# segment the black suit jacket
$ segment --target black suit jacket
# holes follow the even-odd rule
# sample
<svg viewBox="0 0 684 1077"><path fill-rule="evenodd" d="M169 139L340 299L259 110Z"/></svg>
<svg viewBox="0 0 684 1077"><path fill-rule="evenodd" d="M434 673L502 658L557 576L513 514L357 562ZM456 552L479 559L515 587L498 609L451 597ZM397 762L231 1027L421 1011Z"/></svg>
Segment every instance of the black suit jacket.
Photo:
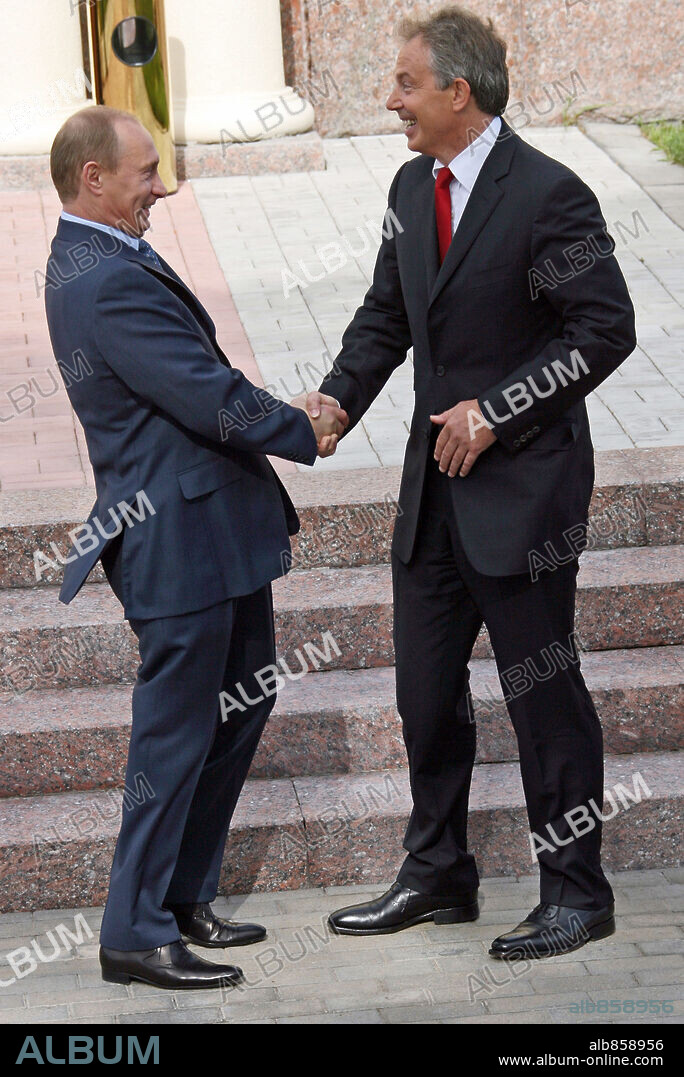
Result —
<svg viewBox="0 0 684 1077"><path fill-rule="evenodd" d="M528 571L531 550L564 552L581 545L594 478L593 453L584 398L630 354L635 346L634 311L595 195L574 172L528 145L504 123L482 168L445 259L440 268L434 204L433 158L421 155L402 166L391 185L386 225L371 287L343 337L341 351L320 389L336 397L349 414L351 431L413 345L415 408L407 446L392 551L406 563L413 552L432 425L429 416L476 397L498 440L480 456L468 477L451 479L453 506L463 545L474 568L487 575L500 576Z"/></svg>
<svg viewBox="0 0 684 1077"><path fill-rule="evenodd" d="M88 225L60 220L46 269L45 302L52 345L74 410L83 424L98 496L86 526L69 552L60 597L67 604L75 596L99 558L114 540L121 541L122 600L127 618L145 619L178 615L257 590L289 569L290 536L300 526L294 507L265 454L313 465L317 455L316 438L307 415L253 384L230 363L217 342L215 327L205 308L163 259L158 268L130 246Z"/></svg>

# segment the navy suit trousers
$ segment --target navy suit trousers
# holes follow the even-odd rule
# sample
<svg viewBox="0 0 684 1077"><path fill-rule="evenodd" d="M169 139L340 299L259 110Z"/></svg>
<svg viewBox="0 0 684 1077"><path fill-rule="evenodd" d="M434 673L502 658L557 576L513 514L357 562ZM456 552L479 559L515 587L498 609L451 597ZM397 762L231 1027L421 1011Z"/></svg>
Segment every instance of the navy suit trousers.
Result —
<svg viewBox="0 0 684 1077"><path fill-rule="evenodd" d="M216 897L225 843L233 812L275 697L262 693L253 675L276 660L270 583L253 594L224 601L208 608L179 616L130 622L139 642L141 661L133 693L132 726L125 787L138 795L125 796L100 938L103 946L120 950L140 950L165 945L181 937L174 916L165 905L212 901ZM221 690L240 700L238 685L244 686L245 711L232 707L223 722L220 704ZM117 590L118 557L105 566L112 587Z"/></svg>

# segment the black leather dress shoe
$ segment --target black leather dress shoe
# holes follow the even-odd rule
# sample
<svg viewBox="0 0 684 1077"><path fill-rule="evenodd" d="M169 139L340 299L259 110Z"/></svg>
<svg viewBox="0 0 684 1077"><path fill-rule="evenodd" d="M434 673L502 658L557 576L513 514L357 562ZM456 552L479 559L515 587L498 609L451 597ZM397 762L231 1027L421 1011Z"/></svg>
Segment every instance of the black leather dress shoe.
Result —
<svg viewBox="0 0 684 1077"><path fill-rule="evenodd" d="M498 937L493 942L488 954L494 957L504 959L538 958L549 957L579 949L589 941L602 939L615 933L614 904L610 904L599 910L589 911L541 902L515 929Z"/></svg>
<svg viewBox="0 0 684 1077"><path fill-rule="evenodd" d="M166 906L173 912L182 935L192 943L204 947L213 948L246 945L263 940L266 936L266 929L261 925L231 921L216 917L208 903L173 905Z"/></svg>
<svg viewBox="0 0 684 1077"><path fill-rule="evenodd" d="M153 949L138 951L121 951L100 946L99 955L103 981L127 985L131 980L173 990L217 988L237 985L243 978L242 970L236 966L212 964L195 955L179 940Z"/></svg>
<svg viewBox="0 0 684 1077"><path fill-rule="evenodd" d="M338 934L357 935L385 934L393 933L417 924L432 921L436 924L450 924L476 920L480 914L476 891L457 896L441 897L420 894L395 882L385 894L378 898L359 905L346 907L331 914L328 921L333 931Z"/></svg>

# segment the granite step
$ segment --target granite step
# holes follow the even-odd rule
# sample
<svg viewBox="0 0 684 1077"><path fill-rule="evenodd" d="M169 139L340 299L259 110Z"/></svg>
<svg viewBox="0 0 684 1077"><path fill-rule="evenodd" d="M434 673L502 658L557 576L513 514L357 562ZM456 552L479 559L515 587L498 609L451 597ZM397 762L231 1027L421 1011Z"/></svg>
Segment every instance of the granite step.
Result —
<svg viewBox="0 0 684 1077"><path fill-rule="evenodd" d="M395 698L394 669L390 666L360 670L311 672L298 680L285 680L253 764L250 777L259 779L340 774L403 767L406 758ZM130 726L130 685L30 691L6 704L0 717L0 797L16 797L121 786L123 782ZM582 667L602 721L605 751L614 755L674 750L684 745L684 646L584 653ZM478 762L487 763L516 760L517 747L493 660L478 660L471 662L471 681L478 732Z"/></svg>
<svg viewBox="0 0 684 1077"><path fill-rule="evenodd" d="M295 568L331 567L351 567L388 562L391 537L397 506L401 472L400 467L339 471L316 470L286 476L284 481L299 511L302 527L292 543ZM596 482L590 511L590 549L597 550L636 546L672 545L682 543L684 448L656 448L596 453ZM95 497L92 487L75 490L32 491L0 495L0 587L24 587L59 583L62 570L45 570L37 581L33 554L40 550L55 561L52 541L65 556L69 545L67 534L88 516ZM98 566L96 578L103 578Z"/></svg>
<svg viewBox="0 0 684 1077"><path fill-rule="evenodd" d="M327 885L378 884L394 876L403 859L402 840L411 805L407 770L399 769L340 776L248 781L240 799L224 857L220 888L221 893L292 889ZM121 809L121 793L111 790L10 799L0 802L0 911L76 907L103 904ZM606 757L606 790L611 792L603 813L614 816L604 823L604 866L612 871L674 866L677 861L684 787L678 756L665 752ZM477 856L480 873L491 876L528 874L533 868L519 768L515 763L481 764L475 768L470 801L469 846ZM124 810L129 810L152 793L141 784L124 794Z"/></svg>
<svg viewBox="0 0 684 1077"><path fill-rule="evenodd" d="M0 593L2 624L0 631L0 691L4 699L30 688L41 689L131 682L138 664L136 640L107 584L87 584L69 607L59 603L53 589L8 589ZM274 584L278 652L293 670L299 669L298 651L308 668L351 669L392 665L393 661L391 571L387 565L343 569L296 570ZM684 642L684 614L682 605L684 554L681 547L665 546L590 552L582 556L578 590L576 630L580 648L590 650L659 646ZM475 658L493 657L485 631L475 644Z"/></svg>

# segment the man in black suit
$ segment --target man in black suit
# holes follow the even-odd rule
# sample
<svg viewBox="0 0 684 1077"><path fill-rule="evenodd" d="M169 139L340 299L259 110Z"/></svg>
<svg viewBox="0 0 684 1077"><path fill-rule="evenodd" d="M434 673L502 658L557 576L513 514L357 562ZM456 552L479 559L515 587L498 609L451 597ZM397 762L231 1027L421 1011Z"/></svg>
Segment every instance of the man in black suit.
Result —
<svg viewBox="0 0 684 1077"><path fill-rule="evenodd" d="M84 428L96 485L97 503L68 556L60 600L70 603L99 559L138 639L141 661L135 686L126 786L138 790L141 778L147 795L124 809L101 930L100 961L104 980L119 983L139 981L167 988L217 987L240 980L240 968L200 960L181 939L215 949L257 942L266 935L264 927L219 919L212 912L230 820L274 699L269 678L275 659L271 581L288 570L291 535L299 529L298 514L265 454L308 464L332 452L348 417L325 403L318 418L308 418L303 400L293 407L250 383L220 349L212 319L192 291L143 238L154 203L167 194L158 172L159 157L149 133L129 114L96 105L73 115L56 136L51 153L51 173L63 206L46 271L45 302L53 350L62 372L80 363L81 378L66 380L70 401ZM222 690L232 695L242 685L250 704L224 721L220 705Z"/></svg>
<svg viewBox="0 0 684 1077"><path fill-rule="evenodd" d="M580 824L592 803L600 807L603 797L602 733L583 678L573 638L577 556L583 547L595 468L584 398L625 360L635 346L633 310L595 195L571 170L527 145L501 118L508 99L506 47L489 23L458 7L446 8L423 21L407 20L399 30L403 41L387 106L405 122L409 148L420 154L400 168L389 191L389 205L402 226L382 240L371 288L344 335L340 355L320 389L338 399L355 426L412 345L416 402L406 452L392 552L397 692L409 762L414 807L404 841L408 855L391 890L376 901L333 912L329 922L339 934L389 933L426 920L449 924L478 917L478 872L466 839L468 796L476 749L467 664L482 623L487 627L517 740L531 832L546 839L539 854L541 902L518 927L494 940L491 954L545 956L614 932L613 896L600 864L600 827ZM315 415L320 397L313 393L307 403Z"/></svg>

